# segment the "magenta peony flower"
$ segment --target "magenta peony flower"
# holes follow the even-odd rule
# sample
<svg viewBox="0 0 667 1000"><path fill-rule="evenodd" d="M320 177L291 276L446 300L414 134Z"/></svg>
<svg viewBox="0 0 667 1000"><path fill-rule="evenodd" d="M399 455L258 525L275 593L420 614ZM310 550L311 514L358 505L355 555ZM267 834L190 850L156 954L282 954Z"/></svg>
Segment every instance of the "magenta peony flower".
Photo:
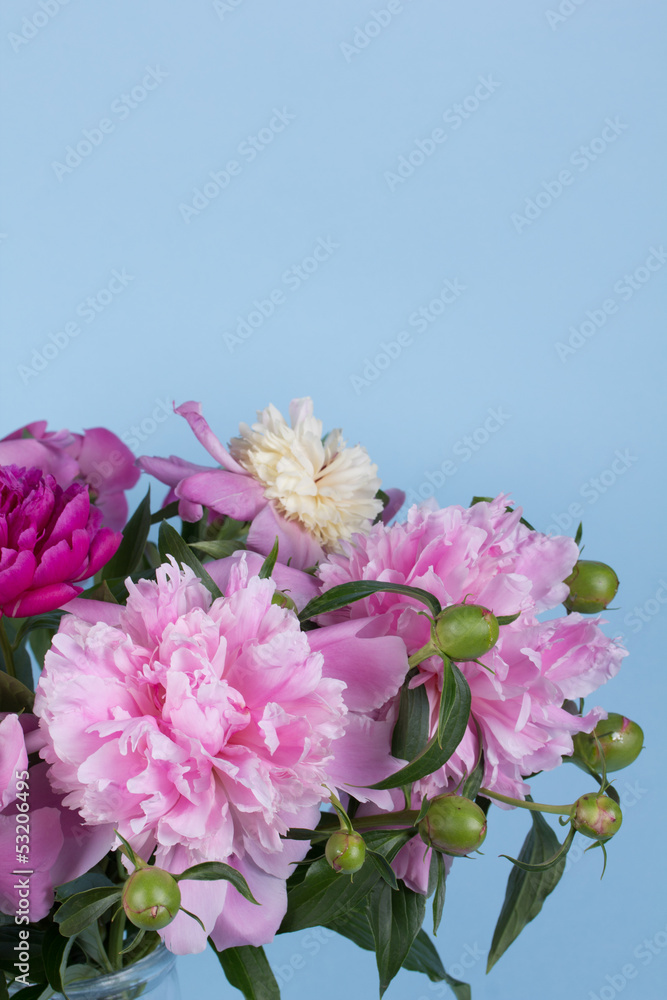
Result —
<svg viewBox="0 0 667 1000"><path fill-rule="evenodd" d="M75 482L64 491L49 473L43 477L39 468L21 469L15 466L0 466L0 613L14 618L41 614L59 607L81 592L82 588L74 586L75 582L91 577L110 559L120 544L121 536L108 528L100 528L101 512L91 506L87 487Z"/></svg>
<svg viewBox="0 0 667 1000"><path fill-rule="evenodd" d="M540 624L534 613L553 607L567 595L568 587L562 583L578 558L578 548L570 537L547 537L520 524L521 509L506 513L507 497L501 496L491 503L481 502L468 509L454 506L443 509L411 507L407 522L389 528L377 524L367 537L357 536L342 555L332 555L318 570L325 589L356 579L383 580L420 587L433 593L445 607L466 600L489 607L497 616L523 612L516 622L502 627L498 644L481 660L489 669L470 661L459 665L472 691L472 720L458 749L442 770L418 783L421 793L431 796L455 786L474 766L479 749L475 722L480 726L485 757L485 786L519 798L529 791L521 776L559 765L562 755L572 754L572 734L590 730L605 713L596 708L580 720L561 708L564 699L583 697L617 672L626 651L602 633L595 623L576 615ZM389 593L375 595L350 607L350 618L379 614L392 616L391 632L402 637L411 655L430 640L429 625L416 601ZM431 709L431 733L436 730L442 679L442 660L434 655L422 663L412 685L425 684Z"/></svg>
<svg viewBox="0 0 667 1000"><path fill-rule="evenodd" d="M36 467L54 476L57 483L65 489L74 482L81 482L90 487L91 497L103 513L103 523L114 530L120 530L127 520L128 508L125 492L137 483L141 471L136 467L134 455L116 435L104 428L91 428L78 435L65 430L49 432L45 421L37 421L20 428L0 441L0 465L16 465L22 467Z"/></svg>
<svg viewBox="0 0 667 1000"><path fill-rule="evenodd" d="M229 451L220 443L201 414L201 404L188 401L174 411L186 419L198 439L221 468L212 469L189 463L173 456L169 459L142 456L138 463L147 472L173 488L168 498L180 498L179 513L184 520L198 521L205 506L216 513L252 522L247 547L266 555L279 537L279 560L300 569L313 565L327 552L339 550L341 539L350 539L355 532L366 532L382 510L382 503L375 498L380 485L377 469L362 446L347 448L338 429L322 437L322 423L314 417L311 398L293 400L290 406L291 427L273 405L258 413L258 422L251 427L241 423L240 437L232 440ZM390 504L384 515L387 519L397 512L405 496L399 491L390 491Z"/></svg>
<svg viewBox="0 0 667 1000"><path fill-rule="evenodd" d="M28 753L33 753L44 747L44 738L37 729L38 721L33 715L0 714L0 780L3 793L0 814L0 911L13 917L18 913L25 913L25 898L29 903L28 915L33 923L47 916L54 900L54 887L80 876L100 860L112 846L114 839L113 828L108 826L87 827L77 813L63 806L61 797L52 790L47 777L48 766L43 762L28 768ZM17 826L18 802L25 802L30 806L27 813L29 826ZM19 892L21 877L12 873L17 870L30 874L23 875L23 884L29 888L29 897L23 892L23 903ZM17 785L18 778L27 774L27 780ZM18 856L26 858L22 864Z"/></svg>
<svg viewBox="0 0 667 1000"><path fill-rule="evenodd" d="M384 635L386 622L361 620L303 633L295 614L272 603L276 583L249 575L244 555L230 573L226 596L215 601L189 568L181 571L174 561L157 569L157 581L128 582L128 607L106 605L105 620L98 620L94 601L78 615L66 616L47 656L34 703L48 744L43 756L51 763L50 779L89 823L112 824L145 859L156 849L156 864L175 874L203 861L225 861L243 874L262 907L246 902L228 882L181 882L184 907L199 915L218 948L269 942L286 910L285 880L307 849L307 843L280 839L291 826L312 827L317 821L320 803L329 796L322 784L372 784L401 765L390 754L391 726L373 716L408 671L405 646L398 638ZM201 951L207 936L194 920L182 913L161 934L176 953ZM387 792L370 792L384 809L391 803Z"/></svg>

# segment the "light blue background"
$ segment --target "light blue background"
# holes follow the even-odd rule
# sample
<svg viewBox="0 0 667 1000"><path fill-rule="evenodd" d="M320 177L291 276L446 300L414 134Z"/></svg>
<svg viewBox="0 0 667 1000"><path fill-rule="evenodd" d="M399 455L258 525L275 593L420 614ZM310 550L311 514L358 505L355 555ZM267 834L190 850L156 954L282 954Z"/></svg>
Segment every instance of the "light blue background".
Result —
<svg viewBox="0 0 667 1000"><path fill-rule="evenodd" d="M664 197L664 5L656 0L580 0L516 2L404 0L379 29L386 0L178 2L4 0L1 43L5 87L2 237L5 331L1 382L2 434L30 420L47 417L51 428L106 425L133 442L138 452L206 460L183 421L167 414L170 400L198 399L223 440L271 401L284 410L293 396L311 394L326 428L342 425L351 443L364 442L387 484L427 493L430 473L439 503L468 503L472 495L510 491L537 527L575 531L570 504L582 507L587 557L612 561L623 583L610 633L623 633L632 655L598 702L636 718L646 727L646 753L616 784L626 803L624 829L611 847L607 874L601 883L598 851L575 862L536 922L530 925L488 978L475 954L488 948L510 866L496 855L517 852L528 826L526 815L495 812L483 859L455 864L438 944L445 963L456 972L466 956L475 1000L662 998L667 974L664 827L664 647L667 564L664 540L664 293L667 267L638 272L631 295L626 281L667 238ZM276 968L303 964L284 987L285 998L376 995L374 958L337 938L316 949L305 933L277 939L267 950ZM184 999L231 994L211 954L180 961ZM581 773L567 767L534 781L535 797L563 802L589 789ZM388 990L388 1000L422 1000L448 991L405 971ZM408 318L438 295L446 279L464 291L421 331ZM277 288L284 298L247 340L229 341L238 324ZM197 215L182 209L232 159L240 169ZM402 182L386 177L435 130L446 137ZM286 274L321 241L337 244L299 286ZM99 313L89 322L84 300L106 289L114 270L131 276ZM275 123L275 108L289 121L251 161L243 142ZM65 155L104 119L114 125L79 163ZM474 94L482 76L486 98L463 120L452 109ZM604 325L568 338L612 299ZM490 408L503 414L490 435L482 429ZM641 943L658 934L657 953L647 961ZM123 102L151 71L153 88ZM542 191L530 224L518 218ZM622 968L630 962L638 973L624 986ZM445 481L439 471L448 458L457 468ZM554 183L565 169L570 183Z"/></svg>

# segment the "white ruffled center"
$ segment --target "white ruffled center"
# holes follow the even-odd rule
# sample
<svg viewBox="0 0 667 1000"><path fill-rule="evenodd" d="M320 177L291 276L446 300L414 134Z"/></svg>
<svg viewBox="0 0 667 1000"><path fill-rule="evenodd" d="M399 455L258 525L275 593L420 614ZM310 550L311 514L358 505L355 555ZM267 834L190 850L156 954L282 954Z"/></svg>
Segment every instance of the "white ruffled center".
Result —
<svg viewBox="0 0 667 1000"><path fill-rule="evenodd" d="M367 533L373 521L382 509L382 502L375 497L381 482L377 475L377 469L362 446L346 447L340 430L334 430L322 438L322 422L314 417L312 400L308 397L291 401L289 426L281 414L272 404L257 414L259 421L251 426L240 424L240 437L232 439L230 449L233 456L247 471L263 484L267 498L274 500L284 517L299 520L327 551L339 551L341 540L349 540L354 532Z"/></svg>

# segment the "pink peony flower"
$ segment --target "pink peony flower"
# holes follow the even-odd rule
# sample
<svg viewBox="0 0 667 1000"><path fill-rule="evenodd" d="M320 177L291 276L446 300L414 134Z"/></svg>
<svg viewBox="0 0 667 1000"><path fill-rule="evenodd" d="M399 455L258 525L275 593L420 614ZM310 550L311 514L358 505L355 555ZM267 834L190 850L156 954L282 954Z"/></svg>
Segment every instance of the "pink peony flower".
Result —
<svg viewBox="0 0 667 1000"><path fill-rule="evenodd" d="M39 468L23 469L13 466L0 466L0 613L14 618L40 614L56 609L82 591L74 583L91 577L110 559L120 544L121 536L110 529L100 527L101 512L91 506L87 487L75 482L64 491L49 473L43 477Z"/></svg>
<svg viewBox="0 0 667 1000"><path fill-rule="evenodd" d="M174 411L186 418L194 433L220 467L213 469L189 463L173 456L169 459L142 456L138 463L147 472L173 488L168 498L180 498L179 513L184 520L195 521L201 518L204 506L215 512L252 523L248 538L248 548L267 555L279 537L279 560L299 569L314 565L327 552L339 550L341 539L350 539L355 532L366 532L382 510L382 503L375 498L380 485L377 469L362 446L347 448L338 429L322 437L322 423L314 417L311 399L294 399L290 406L291 427L273 405L258 414L258 422L251 427L241 423L240 437L232 440L229 452L214 435L201 413L201 404L187 401ZM404 493L390 490L390 503L384 515L392 517L403 503Z"/></svg>
<svg viewBox="0 0 667 1000"><path fill-rule="evenodd" d="M280 839L291 826L312 827L317 821L320 803L329 796L322 785L371 784L401 765L390 754L391 727L373 716L408 670L404 643L386 634L386 622L361 620L303 633L295 614L272 603L276 583L249 575L244 555L229 573L226 596L215 601L189 568L180 570L174 561L157 569L157 581L128 582L128 607L106 605L105 620L99 620L93 602L80 602L83 616L66 616L47 656L34 703L48 744L43 756L51 763L50 780L90 824L112 823L143 858L156 849L156 864L175 873L202 861L225 861L243 874L262 907L246 902L228 882L182 882L183 906L198 915L218 948L269 942L275 933L286 910L285 880L307 849L307 843ZM204 949L207 937L196 922L182 912L162 933L170 949L180 954ZM390 801L388 792L368 792L386 809Z"/></svg>
<svg viewBox="0 0 667 1000"><path fill-rule="evenodd" d="M47 916L54 900L54 887L78 877L88 870L106 854L115 839L112 827L106 826L87 827L77 813L63 806L61 797L52 790L47 777L48 766L43 762L28 768L28 754L36 752L44 746L44 739L37 729L38 721L33 715L0 714L0 779L2 790L2 808L0 812L0 911L13 917L18 913L25 913L26 899L29 905L28 914L32 923ZM28 803L28 827L17 825L18 803ZM20 892L22 877L12 873L17 870L25 871L23 883L29 890L29 896ZM17 784L18 778L28 775L22 786ZM26 859L23 865L18 859L19 854Z"/></svg>
<svg viewBox="0 0 667 1000"><path fill-rule="evenodd" d="M90 428L82 434L71 433L67 430L48 432L46 421L37 421L20 428L0 441L0 465L13 465L40 468L44 474L51 474L64 490L74 482L82 482L90 487L91 498L103 513L103 523L114 530L120 530L127 520L128 508L125 491L132 488L139 479L140 471L136 466L134 455L116 435L104 428Z"/></svg>
<svg viewBox="0 0 667 1000"><path fill-rule="evenodd" d="M472 690L472 720L458 749L442 770L418 783L422 794L434 795L452 787L474 767L478 752L477 723L480 727L485 758L485 786L519 798L529 790L522 776L559 765L562 755L572 754L572 734L591 730L604 712L596 708L580 720L561 708L564 699L582 697L618 672L625 650L602 634L596 623L576 615L540 624L534 613L553 607L568 594L564 581L579 555L572 538L545 536L520 524L521 509L506 513L507 497L501 496L491 503L479 503L470 508L411 507L407 522L389 528L377 524L366 538L358 535L343 555L332 555L318 569L324 589L359 578L409 584L432 592L444 606L468 600L491 608L497 616L523 612L515 623L502 627L498 644L482 659L489 670L473 662L459 664ZM350 607L349 616L391 615L391 632L402 637L411 655L430 640L429 624L417 602L393 593L375 595ZM422 663L411 685L425 684L431 710L431 734L436 730L442 679L442 661L434 655Z"/></svg>

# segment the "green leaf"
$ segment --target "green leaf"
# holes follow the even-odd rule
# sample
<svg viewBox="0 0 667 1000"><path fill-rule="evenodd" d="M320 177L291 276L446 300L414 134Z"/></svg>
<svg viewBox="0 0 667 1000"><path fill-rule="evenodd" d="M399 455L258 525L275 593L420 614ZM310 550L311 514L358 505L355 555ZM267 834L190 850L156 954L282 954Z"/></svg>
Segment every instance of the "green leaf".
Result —
<svg viewBox="0 0 667 1000"><path fill-rule="evenodd" d="M469 686L465 678L457 666L447 657L443 655L443 685L440 704L438 730L438 743L443 752L448 751L446 759L448 759L458 746L466 730L470 716L471 700L471 694Z"/></svg>
<svg viewBox="0 0 667 1000"><path fill-rule="evenodd" d="M55 897L59 902L63 902L72 896L92 888L114 887L114 883L102 872L88 872L71 881L58 886L55 891Z"/></svg>
<svg viewBox="0 0 667 1000"><path fill-rule="evenodd" d="M119 548L111 559L105 566L102 572L102 579L106 580L115 577L128 577L140 567L151 524L150 505L150 486L145 496L123 530L123 537Z"/></svg>
<svg viewBox="0 0 667 1000"><path fill-rule="evenodd" d="M317 860L308 867L305 877L288 892L288 907L279 932L288 932L331 922L362 903L373 888L382 878L373 860L367 858L362 868L351 877L334 872L325 859ZM363 835L367 848L380 854L390 863L401 848L414 834L408 830L389 830L385 831L372 831Z"/></svg>
<svg viewBox="0 0 667 1000"><path fill-rule="evenodd" d="M474 718L478 739L478 755L475 767L471 773L467 777L461 790L461 795L474 801L478 795L479 790L483 783L485 765L483 749L483 743L481 731L479 724Z"/></svg>
<svg viewBox="0 0 667 1000"><path fill-rule="evenodd" d="M426 974L432 982L439 982L448 977L436 949L429 937L424 931L420 930L411 947L402 967L407 970ZM331 922L326 926L342 936L346 937L365 950L374 951L375 945L366 910L352 910L335 921Z"/></svg>
<svg viewBox="0 0 667 1000"><path fill-rule="evenodd" d="M425 913L426 897L409 889L402 882L398 892L393 892L383 880L373 888L369 898L368 917L375 944L376 958L380 980L380 997L382 997L392 980L401 968L422 925Z"/></svg>
<svg viewBox="0 0 667 1000"><path fill-rule="evenodd" d="M538 915L546 898L554 889L561 877L565 867L564 855L554 867L535 873L530 873L513 866L509 876L504 902L496 925L487 964L487 973L517 937L524 927ZM532 827L522 847L519 858L523 862L538 864L551 857L560 846L555 832L538 812L532 812Z"/></svg>
<svg viewBox="0 0 667 1000"><path fill-rule="evenodd" d="M218 958L227 979L230 984L242 992L245 1000L280 1000L280 989L262 947L244 946L217 951L214 945L210 942Z"/></svg>
<svg viewBox="0 0 667 1000"><path fill-rule="evenodd" d="M83 891L68 898L56 913L54 918L60 927L60 933L66 937L70 937L78 933L91 923L96 920L121 898L121 887L101 887Z"/></svg>
<svg viewBox="0 0 667 1000"><path fill-rule="evenodd" d="M371 581L356 581L349 583L337 585L309 602L298 616L302 622L321 614L337 610L373 594L386 592L399 594L410 597L426 605L434 618L442 609L438 600L430 593L421 589L403 585Z"/></svg>
<svg viewBox="0 0 667 1000"><path fill-rule="evenodd" d="M0 711L13 713L32 712L34 700L34 693L25 685L5 672L0 671Z"/></svg>
<svg viewBox="0 0 667 1000"><path fill-rule="evenodd" d="M445 972L443 979L447 984L457 998L457 1000L471 1000L471 989L468 984L457 979Z"/></svg>
<svg viewBox="0 0 667 1000"><path fill-rule="evenodd" d="M279 548L279 540L277 535L274 544L269 554L266 556L260 569L258 575L260 579L266 579L271 577L274 568L277 560Z"/></svg>
<svg viewBox="0 0 667 1000"><path fill-rule="evenodd" d="M195 548L214 559L226 558L244 547L243 542L236 540L219 539L210 541L194 542L190 543L191 548Z"/></svg>
<svg viewBox="0 0 667 1000"><path fill-rule="evenodd" d="M53 988L43 983L39 983L21 989L14 994L15 997L19 997L23 1000L46 1000L53 996Z"/></svg>
<svg viewBox="0 0 667 1000"><path fill-rule="evenodd" d="M433 934L435 936L440 925L444 908L446 887L446 876L444 858L442 854L438 851L432 850L431 866L435 865L436 871L436 886L433 899Z"/></svg>
<svg viewBox="0 0 667 1000"><path fill-rule="evenodd" d="M572 826L565 840L553 856L542 862L536 863L525 862L521 860L514 859L507 855L499 855L505 857L522 870L528 872L538 872L545 871L554 867L567 854L575 835L576 830Z"/></svg>
<svg viewBox="0 0 667 1000"><path fill-rule="evenodd" d="M428 742L421 752L400 770L372 786L375 789L386 789L399 787L413 782L438 770L451 756L459 744L467 726L470 713L471 694L467 682L457 666L447 658L443 656L444 670L438 732ZM440 735L442 739L442 746L437 742Z"/></svg>
<svg viewBox="0 0 667 1000"><path fill-rule="evenodd" d="M55 611L47 614L31 617L24 620L19 628L13 641L13 646L19 646L29 634L36 630L43 629L49 629L57 632L64 612L59 611Z"/></svg>
<svg viewBox="0 0 667 1000"><path fill-rule="evenodd" d="M63 937L55 924L50 924L45 933L42 948L42 957L45 971L49 985L57 992L64 993L64 982L63 978L69 953L76 939Z"/></svg>
<svg viewBox="0 0 667 1000"><path fill-rule="evenodd" d="M9 1000L9 994L6 981L4 974L0 974L0 1000Z"/></svg>
<svg viewBox="0 0 667 1000"><path fill-rule="evenodd" d="M109 579L114 583L123 583L126 576L118 576L120 577L106 579L85 591L78 596L82 599L99 601L118 605L120 603L110 588Z"/></svg>
<svg viewBox="0 0 667 1000"><path fill-rule="evenodd" d="M121 842L122 846L125 850L124 852L126 856L135 869L139 868L140 864L136 854L130 843L116 830L114 829L115 834Z"/></svg>
<svg viewBox="0 0 667 1000"><path fill-rule="evenodd" d="M395 873L387 860L378 852L367 849L366 854L375 865L379 872L382 879L389 885L392 890L398 891L398 884Z"/></svg>
<svg viewBox="0 0 667 1000"><path fill-rule="evenodd" d="M497 616L497 621L500 626L507 625L517 620L520 616L521 612L519 612L509 615Z"/></svg>
<svg viewBox="0 0 667 1000"><path fill-rule="evenodd" d="M576 545L580 544L583 534L583 522L580 522L575 535L574 540Z"/></svg>
<svg viewBox="0 0 667 1000"><path fill-rule="evenodd" d="M398 716L393 730L391 750L394 757L409 761L416 757L428 740L430 712L427 694L423 685L410 689L408 685L411 678L417 673L416 669L409 673L400 691Z"/></svg>
<svg viewBox="0 0 667 1000"><path fill-rule="evenodd" d="M220 590L190 547L179 534L167 521L162 521L159 531L158 544L161 557L166 561L168 555L172 555L178 563L190 567L210 592L215 600L223 596Z"/></svg>
<svg viewBox="0 0 667 1000"><path fill-rule="evenodd" d="M221 862L206 862L191 867L174 877L178 883L183 880L195 880L206 881L225 880L230 882L244 898L255 904L260 905L251 892L243 875L232 867Z"/></svg>
<svg viewBox="0 0 667 1000"><path fill-rule="evenodd" d="M163 520L178 516L178 510L180 501L176 500L167 505L151 515L150 521L151 525L163 522Z"/></svg>

